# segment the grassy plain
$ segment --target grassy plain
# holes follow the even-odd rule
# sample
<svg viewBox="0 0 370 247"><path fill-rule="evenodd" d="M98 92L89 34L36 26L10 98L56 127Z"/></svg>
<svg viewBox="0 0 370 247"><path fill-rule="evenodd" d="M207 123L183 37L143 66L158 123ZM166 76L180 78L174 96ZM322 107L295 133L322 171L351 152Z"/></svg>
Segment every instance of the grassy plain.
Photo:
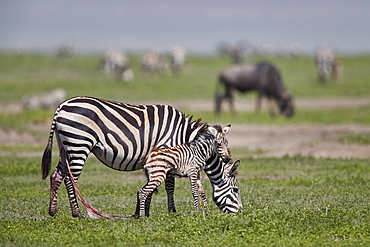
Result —
<svg viewBox="0 0 370 247"><path fill-rule="evenodd" d="M345 160L317 159L306 157L265 158L259 159L243 158L238 177L244 209L238 216L227 215L218 210L215 204L211 203L211 213L207 216L192 211L192 199L188 179L177 179L175 198L179 213L171 214L166 213L166 200L163 186L159 187L159 192L153 199L150 218L140 219L96 220L90 219L80 220L71 218L67 195L63 185L59 195L59 211L56 217L52 218L47 215L49 182L40 180L39 158L25 158L2 157L0 164L1 179L0 212L0 241L3 246L121 246L301 246L351 246L370 245L370 209L368 204L370 196L370 168L367 160ZM94 159L90 159L79 182L81 191L90 204L106 213L121 215L131 215L135 209L136 191L146 183L142 172L123 173L106 168ZM204 185L210 199L211 184L204 178ZM88 214L83 210L84 216Z"/></svg>
<svg viewBox="0 0 370 247"><path fill-rule="evenodd" d="M311 157L249 158L244 149L232 150L234 157L242 157L238 177L244 208L243 212L235 216L224 214L212 202L210 216L193 212L189 181L185 179L178 179L176 183L176 198L178 213L169 215L166 211L166 199L163 185L159 189L159 194L154 196L151 209L151 217L143 219L95 220L90 219L82 220L72 219L66 192L63 185L59 193L59 211L55 218L48 217L49 181L41 181L40 158L26 155L42 151L44 146L11 146L3 144L0 149L4 153L0 158L0 245L6 246L255 246L370 246L370 165L368 160L354 159L316 159ZM137 55L130 56L135 73L135 83L125 84L105 76L97 67L99 57L92 55L59 59L48 55L31 54L16 58L0 53L0 105L21 101L24 95L37 93L58 87L66 89L69 97L83 95L107 98L127 102L153 102L203 99L212 101L216 84L217 72L230 64L227 58L190 56L184 74L175 76L170 74L151 76L140 73ZM345 56L340 58L345 66L342 81L323 84L317 82L312 57L302 57L295 59L275 57L266 58L280 67L287 88L296 98L355 97L370 97L370 56ZM86 200L101 211L112 214L129 215L135 211L136 191L146 183L141 171L128 173L112 171L90 156L79 181L81 191ZM296 116L289 120L283 118L271 119L264 110L258 119L249 112L241 112L236 118L227 113L217 119L212 112L185 112L210 122L281 124L370 124L370 105L357 108L344 108L309 110L298 110ZM24 110L19 113L0 114L0 128L40 135L46 140L48 133L40 133L28 127L32 125L50 123L54 112L42 110ZM370 139L370 135L351 135L342 137L341 141L367 145ZM203 184L211 201L211 186L205 177ZM260 57L252 57L250 63L264 59ZM57 161L57 153L54 149L54 168Z"/></svg>
<svg viewBox="0 0 370 247"><path fill-rule="evenodd" d="M56 88L64 88L67 92L69 97L80 95L86 95L117 100L124 102L138 101L143 100L157 102L168 100L208 99L213 100L217 77L218 73L224 68L230 65L230 61L223 57L212 57L190 56L187 60L187 64L184 72L177 76L170 73L159 75L150 75L141 73L139 66L139 57L131 54L130 59L135 75L135 82L131 84L116 81L104 75L98 68L99 56L79 56L61 59L57 57L37 54L26 55L18 58L5 54L0 54L0 102L9 102L21 100L23 96ZM370 80L368 66L370 62L370 56L346 56L341 58L344 68L343 78L337 83L321 84L317 82L316 73L312 57L304 56L298 58L268 57L250 57L247 62L269 61L275 64L280 70L287 88L296 98L339 97L368 97Z"/></svg>

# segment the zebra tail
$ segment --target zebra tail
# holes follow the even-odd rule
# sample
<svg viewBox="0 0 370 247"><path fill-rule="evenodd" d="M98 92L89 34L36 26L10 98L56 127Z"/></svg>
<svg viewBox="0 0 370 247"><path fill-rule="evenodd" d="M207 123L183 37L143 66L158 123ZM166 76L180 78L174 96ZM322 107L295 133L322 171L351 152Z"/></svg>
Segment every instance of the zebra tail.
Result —
<svg viewBox="0 0 370 247"><path fill-rule="evenodd" d="M45 149L43 154L41 167L42 169L42 178L44 181L49 174L51 168L52 150L53 138L55 127L55 122L56 124L55 116L50 131L48 143Z"/></svg>

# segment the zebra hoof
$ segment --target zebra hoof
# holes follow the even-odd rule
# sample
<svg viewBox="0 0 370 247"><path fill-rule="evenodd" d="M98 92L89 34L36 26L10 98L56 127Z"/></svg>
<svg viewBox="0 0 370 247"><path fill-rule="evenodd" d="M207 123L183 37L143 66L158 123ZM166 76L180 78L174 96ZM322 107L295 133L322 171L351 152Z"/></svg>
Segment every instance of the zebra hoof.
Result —
<svg viewBox="0 0 370 247"><path fill-rule="evenodd" d="M53 217L53 215L54 217L57 212L57 209L50 209L49 211L49 215Z"/></svg>
<svg viewBox="0 0 370 247"><path fill-rule="evenodd" d="M85 217L80 213L76 214L72 214L72 217L75 218L81 219L85 219Z"/></svg>

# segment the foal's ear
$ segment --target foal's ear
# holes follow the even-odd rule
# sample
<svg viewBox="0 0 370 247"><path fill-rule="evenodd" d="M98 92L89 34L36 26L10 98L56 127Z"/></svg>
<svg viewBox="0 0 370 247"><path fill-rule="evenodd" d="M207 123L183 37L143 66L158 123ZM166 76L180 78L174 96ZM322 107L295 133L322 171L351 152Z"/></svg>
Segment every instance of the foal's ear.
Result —
<svg viewBox="0 0 370 247"><path fill-rule="evenodd" d="M227 126L223 128L223 130L224 134L228 134L231 126L231 124L228 124Z"/></svg>
<svg viewBox="0 0 370 247"><path fill-rule="evenodd" d="M213 136L216 137L218 132L217 131L214 127L210 126L209 125L208 129Z"/></svg>

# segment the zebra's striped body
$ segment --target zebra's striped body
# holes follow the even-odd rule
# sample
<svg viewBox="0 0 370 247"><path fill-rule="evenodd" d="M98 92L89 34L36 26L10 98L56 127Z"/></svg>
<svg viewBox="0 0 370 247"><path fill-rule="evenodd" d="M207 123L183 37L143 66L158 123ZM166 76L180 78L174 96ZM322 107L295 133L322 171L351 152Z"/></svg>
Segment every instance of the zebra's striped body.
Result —
<svg viewBox="0 0 370 247"><path fill-rule="evenodd" d="M171 106L165 105L133 105L87 97L76 97L66 101L59 106L55 113L50 132L49 140L43 156L42 164L43 180L47 177L50 170L52 141L55 132L59 148L59 163L51 177L50 202L49 214L53 216L57 211L57 191L63 179L67 189L73 216L82 218L75 196L75 191L70 178L67 174L67 165L68 163L76 182L79 178L84 164L89 154L93 152L98 159L110 168L123 171L130 171L142 169L144 160L153 148L165 146L173 146L193 140L204 124L199 120L193 121ZM227 168L218 157L214 156L208 161L210 166L204 169L210 179L211 183L217 183L216 188L218 184L222 185L222 198L231 193L234 199L226 204L221 203L222 199L214 194L215 202L224 212L223 208L239 208L240 200L239 193L233 193L232 188L237 186L235 177L232 182L225 180L223 173L227 173ZM174 205L173 198L174 182L171 178L166 188L168 195L169 204Z"/></svg>
<svg viewBox="0 0 370 247"><path fill-rule="evenodd" d="M315 60L318 76L320 82L328 82L330 78L334 79L335 81L339 79L341 73L342 67L339 61L328 47L323 46L316 49L315 54Z"/></svg>
<svg viewBox="0 0 370 247"><path fill-rule="evenodd" d="M172 46L170 50L171 68L173 73L180 73L185 63L186 54L185 50L182 46L174 45L176 46Z"/></svg>
<svg viewBox="0 0 370 247"><path fill-rule="evenodd" d="M231 160L228 148L228 143L226 135L229 131L230 125L223 129L218 125L213 126L205 126L199 131L197 136L193 141L171 147L165 147L153 149L146 160L144 165L144 169L148 179L147 183L143 188L138 191L138 198L135 218L149 216L150 198L148 203L147 198L165 181L168 176L189 177L194 201L194 207L195 211L199 211L199 207L198 198L200 194L208 214L208 209L206 197L200 178L200 172L204 167L208 159L213 155L218 155L226 164Z"/></svg>

